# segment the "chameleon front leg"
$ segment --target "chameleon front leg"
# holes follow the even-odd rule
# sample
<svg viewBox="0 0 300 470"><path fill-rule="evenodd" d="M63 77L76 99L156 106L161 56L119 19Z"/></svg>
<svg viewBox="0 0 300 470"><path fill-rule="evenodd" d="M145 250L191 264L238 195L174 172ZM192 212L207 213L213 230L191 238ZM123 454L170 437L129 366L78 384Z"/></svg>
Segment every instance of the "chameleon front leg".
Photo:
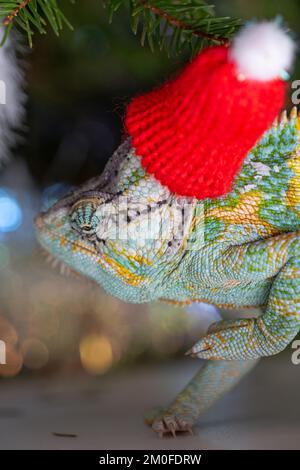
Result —
<svg viewBox="0 0 300 470"><path fill-rule="evenodd" d="M172 434L175 438L176 432L185 431L192 432L192 427L198 420L200 415L234 386L247 373L251 370L258 361L210 361L203 366L195 375L181 393L179 393L170 406L163 410L158 411L157 415L152 422L148 419L147 423L152 425L152 429L162 437L166 434Z"/></svg>
<svg viewBox="0 0 300 470"><path fill-rule="evenodd" d="M230 248L223 259L219 261L218 270L226 268L229 278L242 281L261 280L274 277L270 291L267 306L262 316L256 318L222 321L212 325L208 332L187 354L197 357L208 359L223 359L227 360L246 359L254 359L259 357L272 355L280 352L288 345L298 332L300 327L300 238L298 232L278 236L265 240Z"/></svg>

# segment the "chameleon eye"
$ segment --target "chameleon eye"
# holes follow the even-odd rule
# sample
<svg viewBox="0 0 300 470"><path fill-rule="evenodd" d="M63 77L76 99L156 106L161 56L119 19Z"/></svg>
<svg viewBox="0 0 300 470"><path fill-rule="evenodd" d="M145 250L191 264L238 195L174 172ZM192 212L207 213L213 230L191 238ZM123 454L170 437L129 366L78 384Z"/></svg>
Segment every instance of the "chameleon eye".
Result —
<svg viewBox="0 0 300 470"><path fill-rule="evenodd" d="M84 234L92 235L96 232L99 222L99 218L96 214L96 204L94 200L83 199L74 204L75 205L71 208L70 215L71 222L74 228Z"/></svg>
<svg viewBox="0 0 300 470"><path fill-rule="evenodd" d="M80 227L83 232L86 233L90 233L92 232L93 226L90 224L91 225L83 223Z"/></svg>

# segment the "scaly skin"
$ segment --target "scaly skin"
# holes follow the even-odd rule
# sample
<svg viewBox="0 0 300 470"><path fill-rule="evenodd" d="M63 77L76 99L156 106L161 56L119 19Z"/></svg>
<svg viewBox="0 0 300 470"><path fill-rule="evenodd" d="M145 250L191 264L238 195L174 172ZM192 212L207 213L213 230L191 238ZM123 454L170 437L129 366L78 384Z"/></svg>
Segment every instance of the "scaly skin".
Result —
<svg viewBox="0 0 300 470"><path fill-rule="evenodd" d="M189 430L202 412L231 387L255 364L258 358L275 354L283 350L300 330L300 154L299 133L300 121L294 108L289 120L283 115L279 124L273 126L247 156L230 193L223 197L199 201L174 195L144 171L128 140L118 148L101 177L93 179L65 197L36 219L37 236L43 247L74 270L94 280L112 295L129 302L146 302L161 299L183 304L199 300L227 308L262 307L264 313L258 318L222 321L212 325L207 334L187 352L194 357L221 360L208 363L166 409L151 421L153 429L160 434Z"/></svg>

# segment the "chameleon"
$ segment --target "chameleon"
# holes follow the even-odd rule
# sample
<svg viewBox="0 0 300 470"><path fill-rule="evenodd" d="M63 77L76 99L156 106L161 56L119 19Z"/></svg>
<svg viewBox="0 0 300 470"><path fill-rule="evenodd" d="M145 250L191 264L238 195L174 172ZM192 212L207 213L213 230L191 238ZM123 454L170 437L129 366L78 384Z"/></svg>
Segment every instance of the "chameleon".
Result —
<svg viewBox="0 0 300 470"><path fill-rule="evenodd" d="M274 355L285 349L299 331L300 318L300 117L295 106L288 116L285 110L248 153L234 180L231 191L220 197L200 200L173 194L143 168L129 136L118 148L108 162L103 172L69 193L36 218L35 225L38 242L54 257L76 272L93 280L110 294L126 302L141 303L163 300L183 305L199 301L234 310L250 307L260 308L261 316L254 318L240 318L212 323L207 332L186 354L192 357L204 359L205 363L187 385L168 405L148 415L147 422L159 436L172 435L182 432L192 432L201 415L253 368L261 357Z"/></svg>

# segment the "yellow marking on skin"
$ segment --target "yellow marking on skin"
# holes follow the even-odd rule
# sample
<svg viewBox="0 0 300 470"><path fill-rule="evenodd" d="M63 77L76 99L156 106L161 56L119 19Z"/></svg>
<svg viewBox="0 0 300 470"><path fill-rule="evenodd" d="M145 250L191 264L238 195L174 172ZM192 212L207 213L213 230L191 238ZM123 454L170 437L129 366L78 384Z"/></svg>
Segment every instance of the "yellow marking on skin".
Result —
<svg viewBox="0 0 300 470"><path fill-rule="evenodd" d="M271 266L274 262L278 265L285 264L288 258L288 249L290 244L290 240L295 237L294 232L293 233L289 233L282 235L281 243L278 246L278 238L270 238L268 242L267 259L268 264ZM274 261L274 255L275 254L276 258Z"/></svg>
<svg viewBox="0 0 300 470"><path fill-rule="evenodd" d="M67 244L68 243L65 237L63 236L61 236L59 242L60 240L60 245L61 247L65 247Z"/></svg>
<svg viewBox="0 0 300 470"><path fill-rule="evenodd" d="M192 292L194 292L196 289L194 285L192 284L187 284L185 287L186 289Z"/></svg>
<svg viewBox="0 0 300 470"><path fill-rule="evenodd" d="M234 279L230 279L230 280L225 281L222 287L227 288L232 288L236 286L241 284L242 283L238 280Z"/></svg>
<svg viewBox="0 0 300 470"><path fill-rule="evenodd" d="M270 343L276 344L278 340L276 336L277 335L272 335L269 331L267 326L266 326L262 317L258 317L256 320L256 324L259 329L263 334L263 335L268 341Z"/></svg>
<svg viewBox="0 0 300 470"><path fill-rule="evenodd" d="M287 312L285 315L286 317L293 318L296 320L298 320L300 316L300 314L296 312Z"/></svg>
<svg viewBox="0 0 300 470"><path fill-rule="evenodd" d="M196 229L196 227L203 227L204 229L205 219L204 210L203 213L202 212L201 216L197 215L194 214L192 217L191 224L189 229L189 233L187 235L185 240L187 242L191 234L193 234Z"/></svg>
<svg viewBox="0 0 300 470"><path fill-rule="evenodd" d="M276 309L276 312L281 315L285 317L293 317L298 318L298 316L297 312L289 311L289 306L297 304L297 299L294 299L289 302L289 301L276 298L271 300L271 304L274 309Z"/></svg>
<svg viewBox="0 0 300 470"><path fill-rule="evenodd" d="M99 253L95 250L91 249L90 245L85 245L81 242L82 243L75 242L77 243L71 242L72 246L71 247L72 252L77 253L75 252L79 252L89 256L93 255L98 256L99 256Z"/></svg>
<svg viewBox="0 0 300 470"><path fill-rule="evenodd" d="M260 227L263 226L267 230L268 234L272 234L277 233L277 229L273 227L267 222L261 219L258 213L260 205L263 196L256 190L243 194L238 201L236 207L224 206L226 207L216 207L206 212L206 217L212 217L220 219L228 225L246 225L250 224L255 226L260 233Z"/></svg>
<svg viewBox="0 0 300 470"><path fill-rule="evenodd" d="M191 234L194 230L196 226L200 221L200 217L195 217L197 216L193 215L190 228L190 230Z"/></svg>
<svg viewBox="0 0 300 470"><path fill-rule="evenodd" d="M132 255L128 256L127 254L127 258L131 261L134 261L140 264L142 264L146 265L151 266L153 265L153 261L151 261L148 259L142 256L140 256L136 254L137 255Z"/></svg>
<svg viewBox="0 0 300 470"><path fill-rule="evenodd" d="M288 206L300 216L299 204L300 205L300 157L295 155L295 157L288 160L287 163L288 167L294 172L295 176L291 178L288 187L287 195L286 197ZM297 122L299 119L297 117Z"/></svg>
<svg viewBox="0 0 300 470"><path fill-rule="evenodd" d="M115 260L111 258L107 255L103 255L103 259L109 266L113 268L116 273L125 281L129 284L134 286L138 285L143 281L146 279L143 276L134 274L128 269L123 266ZM100 260L100 264L101 262L103 260Z"/></svg>
<svg viewBox="0 0 300 470"><path fill-rule="evenodd" d="M201 302L213 305L214 306L220 308L237 310L235 309L239 309L260 308L265 308L266 306L265 304L253 305L247 305L249 304L244 305L234 304L224 303L212 302L205 298L193 298L186 300L175 300L164 298L160 298L159 300L166 303L173 305L180 306L185 306L190 304L194 302Z"/></svg>
<svg viewBox="0 0 300 470"><path fill-rule="evenodd" d="M111 241L107 241L107 245L111 247L117 255L122 256L128 259L128 260L137 262L140 264L151 266L153 265L153 261L151 261L144 257L137 254L132 255L128 255L128 254L125 247L119 248L117 247L116 243L112 243Z"/></svg>
<svg viewBox="0 0 300 470"><path fill-rule="evenodd" d="M227 341L223 336L221 332L215 332L214 335L220 342L224 344L224 343L228 342Z"/></svg>

